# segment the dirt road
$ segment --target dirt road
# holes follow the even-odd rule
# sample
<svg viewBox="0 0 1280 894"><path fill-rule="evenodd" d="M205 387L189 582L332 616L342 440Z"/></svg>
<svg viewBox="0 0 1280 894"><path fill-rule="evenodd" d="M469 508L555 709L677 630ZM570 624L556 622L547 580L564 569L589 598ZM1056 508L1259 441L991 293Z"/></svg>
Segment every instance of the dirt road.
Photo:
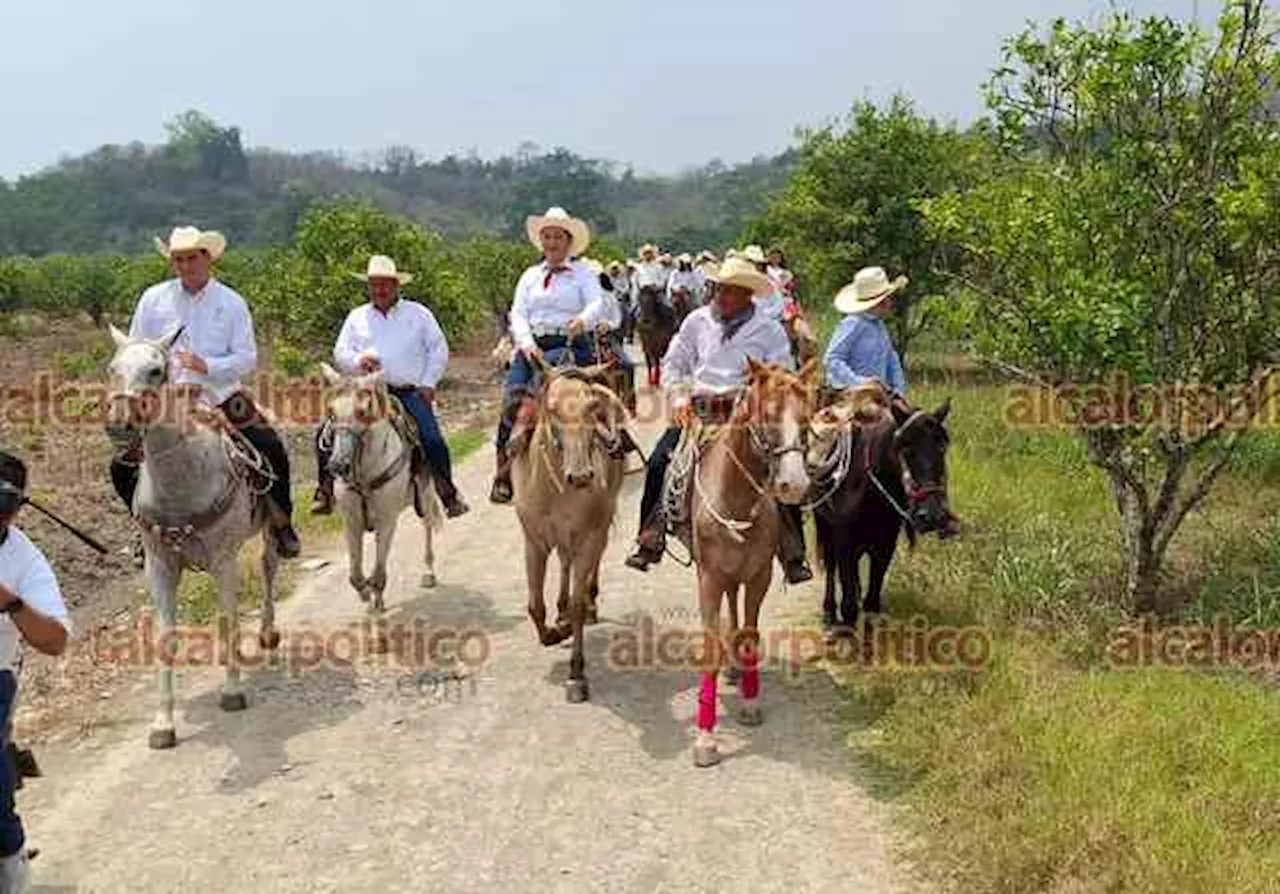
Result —
<svg viewBox="0 0 1280 894"><path fill-rule="evenodd" d="M119 720L73 745L47 744L38 751L46 775L19 792L19 807L39 856L33 865L38 891L129 892L692 892L915 891L895 854L887 807L868 794L829 715L837 700L822 674L785 675L767 668L763 678L764 726L745 729L733 720L734 689L722 686L722 765L698 770L690 762L695 675L678 667L628 670L607 658L648 619L663 627L696 627L692 573L669 559L645 576L622 566L635 526L642 476L629 476L601 579L601 622L589 630L587 654L591 702L576 706L565 701L567 650L539 646L526 616L522 541L514 509L487 503L492 447L463 463L457 478L474 511L437 535L437 588L420 588L420 531L411 513L402 522L392 558L387 620L471 632L459 679L421 673L393 656L363 664L254 670L247 675L249 710L228 715L217 708L217 669L190 669L178 678L178 748L165 752L148 751L145 739L156 696L151 671L130 672L118 686ZM345 556L331 556L279 609L282 635L297 642L303 629L327 633L360 625L364 608L347 585ZM783 588L778 570L762 623L766 631L813 612L820 584ZM651 427L640 430L646 452L660 432Z"/></svg>

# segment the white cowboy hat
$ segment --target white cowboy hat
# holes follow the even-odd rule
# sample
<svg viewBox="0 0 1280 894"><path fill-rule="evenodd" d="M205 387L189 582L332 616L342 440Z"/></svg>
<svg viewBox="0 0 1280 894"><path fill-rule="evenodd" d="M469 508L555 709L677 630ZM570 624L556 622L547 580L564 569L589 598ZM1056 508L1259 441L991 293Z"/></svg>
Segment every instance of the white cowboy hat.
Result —
<svg viewBox="0 0 1280 894"><path fill-rule="evenodd" d="M201 231L193 226L173 228L167 243L158 237L155 238L155 243L160 254L168 259L174 251L205 250L213 261L219 259L226 249L226 240L222 233L215 231Z"/></svg>
<svg viewBox="0 0 1280 894"><path fill-rule="evenodd" d="M598 261L592 258L584 258L586 257L578 259L584 264L597 276L604 271L603 265Z"/></svg>
<svg viewBox="0 0 1280 894"><path fill-rule="evenodd" d="M682 253L675 259L678 264L687 264L692 265L693 259L691 255L687 253Z"/></svg>
<svg viewBox="0 0 1280 894"><path fill-rule="evenodd" d="M739 253L739 257L744 258L754 263L763 264L767 264L767 259L762 249L759 245L753 244L748 246Z"/></svg>
<svg viewBox="0 0 1280 894"><path fill-rule="evenodd" d="M402 285L407 284L413 280L414 275L406 272L398 272L392 259L383 255L372 255L369 260L365 274L353 273L352 276L362 281L367 281L378 278L395 279Z"/></svg>
<svg viewBox="0 0 1280 894"><path fill-rule="evenodd" d="M570 233L571 243L568 254L572 257L581 255L591 241L589 226L583 221L572 217L562 207L552 207L543 215L530 215L526 221L526 231L532 243L538 248L542 248L540 237L542 230L548 227L555 227Z"/></svg>
<svg viewBox="0 0 1280 894"><path fill-rule="evenodd" d="M752 291L753 297L768 293L772 288L772 283L767 275L757 270L751 262L739 257L727 259L723 264L708 272L707 277L710 281L723 285L744 287Z"/></svg>
<svg viewBox="0 0 1280 894"><path fill-rule="evenodd" d="M833 302L836 309L843 313L860 313L873 307L895 292L907 285L909 281L906 276L900 276L890 282L882 267L867 267L858 271L853 281L838 292Z"/></svg>
<svg viewBox="0 0 1280 894"><path fill-rule="evenodd" d="M616 273L622 270L623 266L621 262L617 260L612 260L609 264L607 268L611 273Z"/></svg>

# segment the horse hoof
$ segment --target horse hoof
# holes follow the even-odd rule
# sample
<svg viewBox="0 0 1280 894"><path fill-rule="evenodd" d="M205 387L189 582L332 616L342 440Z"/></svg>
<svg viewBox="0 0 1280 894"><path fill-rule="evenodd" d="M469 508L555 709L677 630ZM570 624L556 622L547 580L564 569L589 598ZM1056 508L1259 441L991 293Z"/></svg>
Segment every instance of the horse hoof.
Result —
<svg viewBox="0 0 1280 894"><path fill-rule="evenodd" d="M693 751L693 762L696 767L702 768L714 766L720 763L721 757L717 746L713 744L711 745L695 745Z"/></svg>
<svg viewBox="0 0 1280 894"><path fill-rule="evenodd" d="M740 682L742 675L740 668L733 666L728 666L723 671L723 677L725 682L730 685L736 685Z"/></svg>
<svg viewBox="0 0 1280 894"><path fill-rule="evenodd" d="M153 750L162 750L174 748L177 744L176 733L174 729L164 729L160 730L151 730L149 737L149 747Z"/></svg>
<svg viewBox="0 0 1280 894"><path fill-rule="evenodd" d="M590 607L587 611L583 622L588 625L596 625L599 621L598 610L594 607Z"/></svg>
<svg viewBox="0 0 1280 894"><path fill-rule="evenodd" d="M260 645L264 650L273 651L278 648L280 641L280 633L274 629L266 633L260 633L259 640Z"/></svg>
<svg viewBox="0 0 1280 894"><path fill-rule="evenodd" d="M361 602L365 603L369 602L370 598L370 594L366 589L362 588L357 588L357 593L358 597Z"/></svg>
<svg viewBox="0 0 1280 894"><path fill-rule="evenodd" d="M541 637L541 641L542 645L549 647L557 645L568 639L572 634L571 629L560 627L555 627L547 630Z"/></svg>
<svg viewBox="0 0 1280 894"><path fill-rule="evenodd" d="M738 716L739 722L746 726L760 726L763 722L763 715L762 710L759 705L740 705L738 711Z"/></svg>
<svg viewBox="0 0 1280 894"><path fill-rule="evenodd" d="M237 693L225 693L220 696L220 706L223 711L231 712L242 711L247 708L247 700L244 693L241 692Z"/></svg>
<svg viewBox="0 0 1280 894"><path fill-rule="evenodd" d="M566 685L566 698L569 703L582 703L587 701L589 696L588 682L583 678L582 680L570 680Z"/></svg>
<svg viewBox="0 0 1280 894"><path fill-rule="evenodd" d="M422 587L429 589L436 587L437 583L436 575L432 572L426 572L422 578Z"/></svg>

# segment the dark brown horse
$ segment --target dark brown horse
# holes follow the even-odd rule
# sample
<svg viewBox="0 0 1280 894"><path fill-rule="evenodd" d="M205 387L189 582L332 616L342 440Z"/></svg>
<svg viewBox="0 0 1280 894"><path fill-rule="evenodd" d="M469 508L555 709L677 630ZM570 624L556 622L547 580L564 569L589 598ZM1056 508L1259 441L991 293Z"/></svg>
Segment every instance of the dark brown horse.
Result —
<svg viewBox="0 0 1280 894"><path fill-rule="evenodd" d="M855 632L861 612L878 615L881 611L882 586L903 530L913 548L918 535L934 533L947 537L949 519L945 454L950 439L944 425L949 411L949 399L931 413L898 401L883 400L883 412L861 417L857 424L843 427L821 457L810 456L810 465L819 464L811 492L819 557L826 573L822 624L828 639ZM865 600L860 600L859 564L863 555L869 556L870 568ZM815 426L828 418L829 406L815 416ZM835 596L837 574L842 595L838 608Z"/></svg>
<svg viewBox="0 0 1280 894"><path fill-rule="evenodd" d="M655 387L660 385L660 365L677 328L677 322L673 311L661 301L662 287L646 285L639 289L636 330L639 335L645 356L649 385Z"/></svg>

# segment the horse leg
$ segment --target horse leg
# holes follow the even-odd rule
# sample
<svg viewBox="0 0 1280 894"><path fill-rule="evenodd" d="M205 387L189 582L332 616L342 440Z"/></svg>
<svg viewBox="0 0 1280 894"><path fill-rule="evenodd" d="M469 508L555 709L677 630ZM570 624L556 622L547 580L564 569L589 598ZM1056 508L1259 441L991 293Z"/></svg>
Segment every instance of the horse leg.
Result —
<svg viewBox="0 0 1280 894"><path fill-rule="evenodd" d="M760 685L760 652L759 615L772 575L772 565L768 564L757 577L745 584L745 626L740 635L733 640L743 669L740 690L739 720L743 725L758 726L764 721L759 703Z"/></svg>
<svg viewBox="0 0 1280 894"><path fill-rule="evenodd" d="M570 601L572 581L571 573L573 569L572 561L568 550L561 545L556 551L560 574L557 600L555 628L561 631L571 629L570 610Z"/></svg>
<svg viewBox="0 0 1280 894"><path fill-rule="evenodd" d="M528 588L528 613L536 628L539 640L545 646L556 645L564 639L557 629L549 629L546 625L546 609L543 591L546 569L550 551L546 548L526 538L525 549L527 584Z"/></svg>
<svg viewBox="0 0 1280 894"><path fill-rule="evenodd" d="M582 546L572 560L573 584L571 607L571 617L573 641L569 679L566 691L566 699L573 704L587 701L589 689L585 673L584 640L586 619L591 599L591 585L594 573L607 544L607 534L601 535L597 533Z"/></svg>
<svg viewBox="0 0 1280 894"><path fill-rule="evenodd" d="M397 531L398 515L393 511L387 511L375 534L375 552L374 569L368 580L368 585L372 593L372 602L370 610L373 615L380 617L385 609L384 595L387 583L387 562Z"/></svg>
<svg viewBox="0 0 1280 894"><path fill-rule="evenodd" d="M835 630L837 624L835 591L839 562L834 540L834 526L819 513L814 513L817 547L824 571L824 596L822 606L822 628L825 640L829 643L835 639Z"/></svg>
<svg viewBox="0 0 1280 894"><path fill-rule="evenodd" d="M590 578L589 597L585 620L586 625L593 625L599 622L598 606L599 586L599 559L592 569Z"/></svg>
<svg viewBox="0 0 1280 894"><path fill-rule="evenodd" d="M870 566L865 609L868 616L879 616L882 612L882 589L884 580L896 550L897 540L897 531L895 527L893 539L874 544L869 551Z"/></svg>
<svg viewBox="0 0 1280 894"><path fill-rule="evenodd" d="M364 534L363 519L355 517L354 512L347 512L345 528L347 544L349 571L349 581L362 602L368 602L367 582L363 573L363 556Z"/></svg>
<svg viewBox="0 0 1280 894"><path fill-rule="evenodd" d="M237 556L233 551L225 560L217 571L220 615L219 620L219 644L226 663L225 678L220 697L220 707L225 711L243 711L247 706L246 696L241 687L239 644L239 572Z"/></svg>
<svg viewBox="0 0 1280 894"><path fill-rule="evenodd" d="M736 643L739 629L738 597L736 589L728 595L727 601L729 617L729 633L728 642ZM724 668L724 681L730 685L738 685L742 676L742 666L738 663L736 654L730 654L729 660Z"/></svg>
<svg viewBox="0 0 1280 894"><path fill-rule="evenodd" d="M434 569L433 525L436 519L436 495L434 491L434 480L429 476L423 476L419 481L419 492L424 504L424 512L422 522L424 541L424 572L422 578L422 586L426 588L434 588L438 582Z"/></svg>
<svg viewBox="0 0 1280 894"><path fill-rule="evenodd" d="M157 640L162 646L158 675L159 707L149 735L149 746L153 749L166 749L175 747L177 742L174 718L174 697L172 657L167 650L172 647L174 630L176 622L176 594L180 571L175 564L155 556L148 549L145 560L153 602L157 612L158 634Z"/></svg>
<svg viewBox="0 0 1280 894"><path fill-rule="evenodd" d="M840 607L840 628L842 632L849 633L856 630L859 619L860 595L859 564L862 553L861 549L845 542L838 554L838 564L842 597Z"/></svg>
<svg viewBox="0 0 1280 894"><path fill-rule="evenodd" d="M274 548L274 537L265 526L262 533L263 551L261 565L263 580L264 595L260 622L259 645L270 653L273 663L280 640L279 632L275 628L274 609L276 577L281 560L279 554Z"/></svg>
<svg viewBox="0 0 1280 894"><path fill-rule="evenodd" d="M719 617L720 605L724 595L724 586L710 572L699 570L699 601L703 632L701 683L697 717L698 734L693 753L694 766L707 767L718 764L721 758L715 737L717 702L717 679L722 660Z"/></svg>

